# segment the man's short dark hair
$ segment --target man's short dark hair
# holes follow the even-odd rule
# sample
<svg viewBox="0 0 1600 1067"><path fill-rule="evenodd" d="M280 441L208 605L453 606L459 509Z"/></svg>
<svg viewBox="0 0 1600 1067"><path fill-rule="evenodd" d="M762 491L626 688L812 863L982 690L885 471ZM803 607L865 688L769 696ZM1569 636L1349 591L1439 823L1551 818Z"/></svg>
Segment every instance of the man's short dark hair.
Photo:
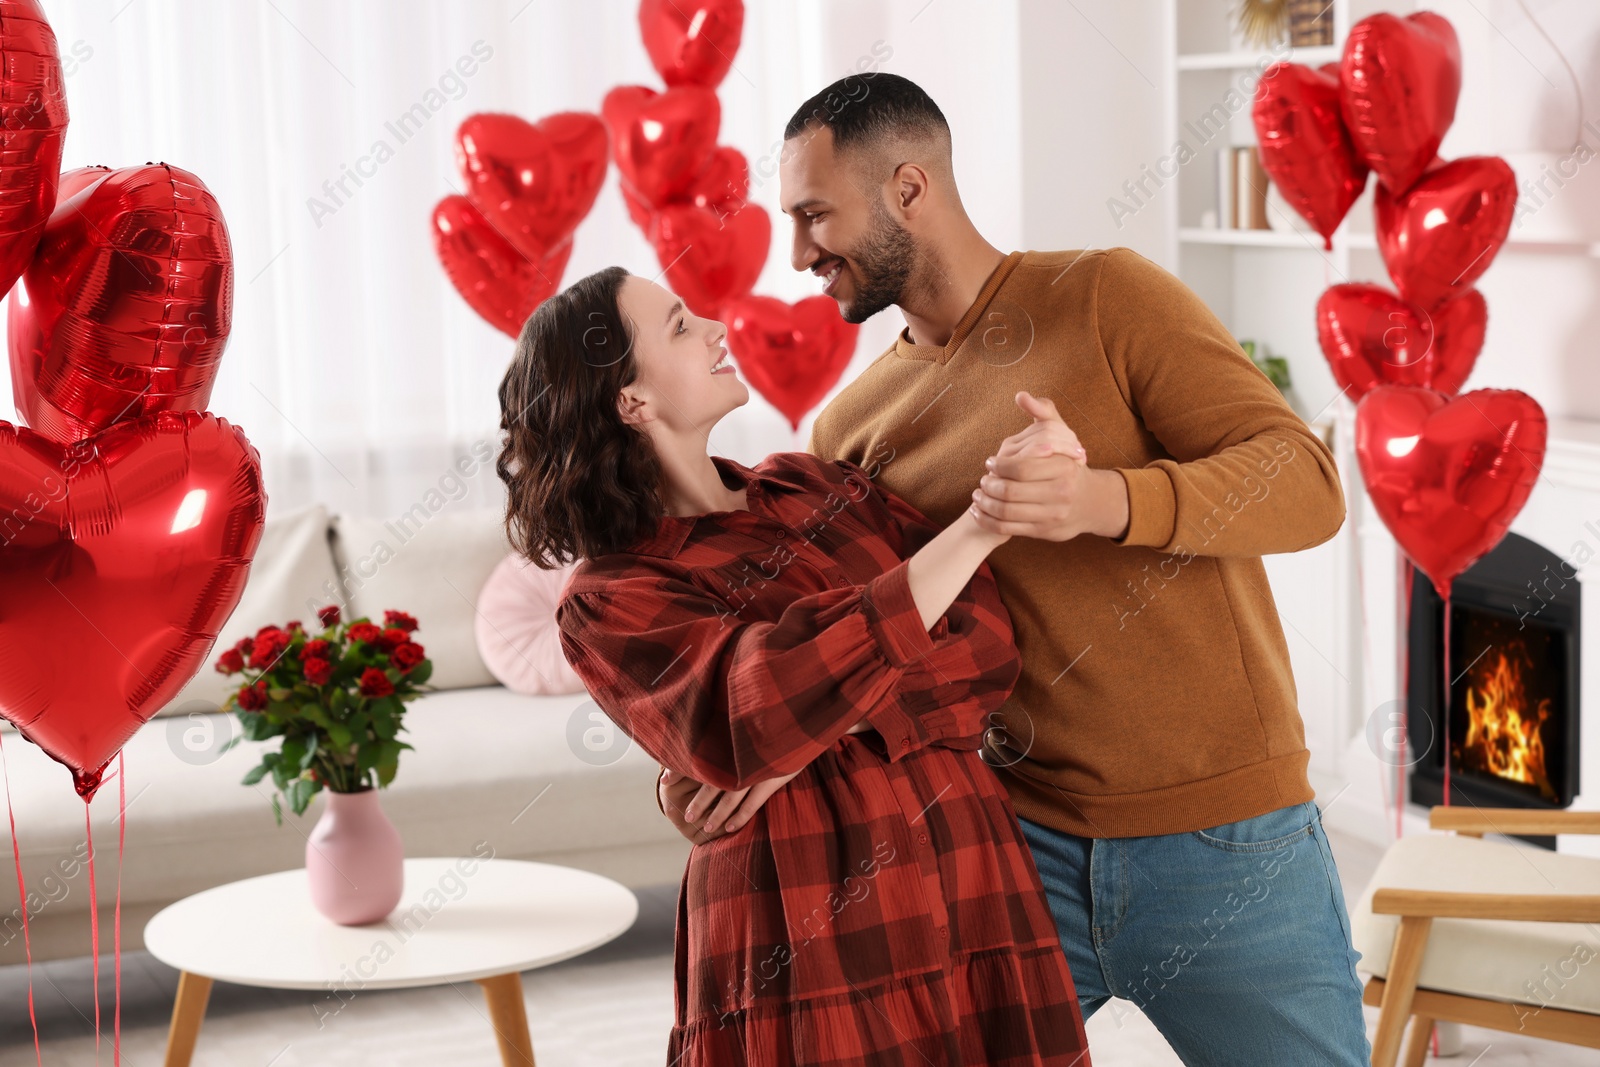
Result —
<svg viewBox="0 0 1600 1067"><path fill-rule="evenodd" d="M948 142L949 126L942 112L925 91L909 79L883 71L849 75L833 83L800 105L784 130L785 140L795 137L814 125L831 129L835 148L881 143L886 140L936 138Z"/></svg>

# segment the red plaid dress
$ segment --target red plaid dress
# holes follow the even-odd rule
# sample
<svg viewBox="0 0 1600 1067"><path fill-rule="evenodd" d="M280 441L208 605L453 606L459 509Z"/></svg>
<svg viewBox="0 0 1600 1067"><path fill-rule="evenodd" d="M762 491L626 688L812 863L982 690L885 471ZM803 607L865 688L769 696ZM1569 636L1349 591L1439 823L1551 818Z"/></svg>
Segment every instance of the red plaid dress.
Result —
<svg viewBox="0 0 1600 1067"><path fill-rule="evenodd" d="M658 762L726 790L800 770L744 828L693 848L682 882L676 936L675 1018L668 1061L680 1067L841 1065L1089 1067L1087 1044L1073 984L1032 858L1003 787L979 753L988 718L1008 696L1021 670L1008 615L986 563L931 631L924 628L909 588L905 560L939 531L915 508L875 485L859 465L792 452L772 456L753 469L713 456L726 484L747 490L748 509L663 519L656 531L621 553L590 560L576 568L557 611L564 652L600 707ZM865 716L874 730L844 733Z"/></svg>

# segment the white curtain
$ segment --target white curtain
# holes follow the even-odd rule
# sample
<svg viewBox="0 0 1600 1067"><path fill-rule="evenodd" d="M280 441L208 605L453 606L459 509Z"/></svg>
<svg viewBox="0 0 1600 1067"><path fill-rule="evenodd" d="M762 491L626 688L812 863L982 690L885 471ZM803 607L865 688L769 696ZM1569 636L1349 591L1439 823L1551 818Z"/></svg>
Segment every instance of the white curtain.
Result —
<svg viewBox="0 0 1600 1067"><path fill-rule="evenodd" d="M451 288L432 251L429 220L434 203L462 187L454 167L453 136L459 121L477 111L506 111L533 121L559 110L597 111L605 91L624 83L661 87L641 44L632 0L44 0L66 64L69 122L63 168L167 162L198 174L222 203L234 248L236 287L232 332L210 409L243 427L263 456L271 514L319 501L337 512L393 516L438 490L457 506L498 506L503 496L489 457L499 448L497 389L513 342L478 318ZM1015 4L952 0L854 0L785 4L751 0L736 66L719 89L723 112L721 142L740 148L756 170L805 96L888 51L880 66L915 78L940 100L967 146L962 178L967 205L997 244L1017 241ZM594 210L578 230L567 281L613 262L650 276L658 267L649 245L625 215L613 170ZM810 425L793 434L782 416L755 395L712 433L710 449L750 464L774 450L804 447ZM776 173L753 177L752 198L773 213L773 249L757 291L791 300L817 292L816 282L789 269L789 222L778 214ZM846 381L889 343L902 321L893 311L867 324ZM397 136L396 119L420 103L430 114L420 130ZM474 475L458 481L456 461L465 458ZM975 74L948 69L957 53ZM0 395L11 395L0 366Z"/></svg>

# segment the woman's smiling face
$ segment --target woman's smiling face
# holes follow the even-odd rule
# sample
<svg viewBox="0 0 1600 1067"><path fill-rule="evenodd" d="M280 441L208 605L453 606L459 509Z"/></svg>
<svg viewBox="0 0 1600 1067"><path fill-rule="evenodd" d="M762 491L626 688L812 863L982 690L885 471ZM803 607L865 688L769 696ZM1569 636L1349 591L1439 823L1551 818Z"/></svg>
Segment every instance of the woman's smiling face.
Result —
<svg viewBox="0 0 1600 1067"><path fill-rule="evenodd" d="M632 394L640 401L635 416L656 421L671 432L706 434L721 417L749 401L749 389L738 376L724 344L727 331L721 322L695 316L676 295L650 280L631 275L624 280L618 296L619 309L632 330L631 343L639 378L624 389L624 398Z"/></svg>

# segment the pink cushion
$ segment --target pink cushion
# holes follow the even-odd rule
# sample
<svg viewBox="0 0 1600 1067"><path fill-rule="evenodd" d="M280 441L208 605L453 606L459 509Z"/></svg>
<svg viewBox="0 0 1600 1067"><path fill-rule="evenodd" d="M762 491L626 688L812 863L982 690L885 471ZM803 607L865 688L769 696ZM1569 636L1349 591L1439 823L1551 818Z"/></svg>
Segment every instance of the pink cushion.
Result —
<svg viewBox="0 0 1600 1067"><path fill-rule="evenodd" d="M562 588L576 564L550 571L543 570L514 552L497 564L479 592L475 622L477 648L490 673L511 691L531 695L551 695L584 692L584 684L566 662L560 645L555 613Z"/></svg>

